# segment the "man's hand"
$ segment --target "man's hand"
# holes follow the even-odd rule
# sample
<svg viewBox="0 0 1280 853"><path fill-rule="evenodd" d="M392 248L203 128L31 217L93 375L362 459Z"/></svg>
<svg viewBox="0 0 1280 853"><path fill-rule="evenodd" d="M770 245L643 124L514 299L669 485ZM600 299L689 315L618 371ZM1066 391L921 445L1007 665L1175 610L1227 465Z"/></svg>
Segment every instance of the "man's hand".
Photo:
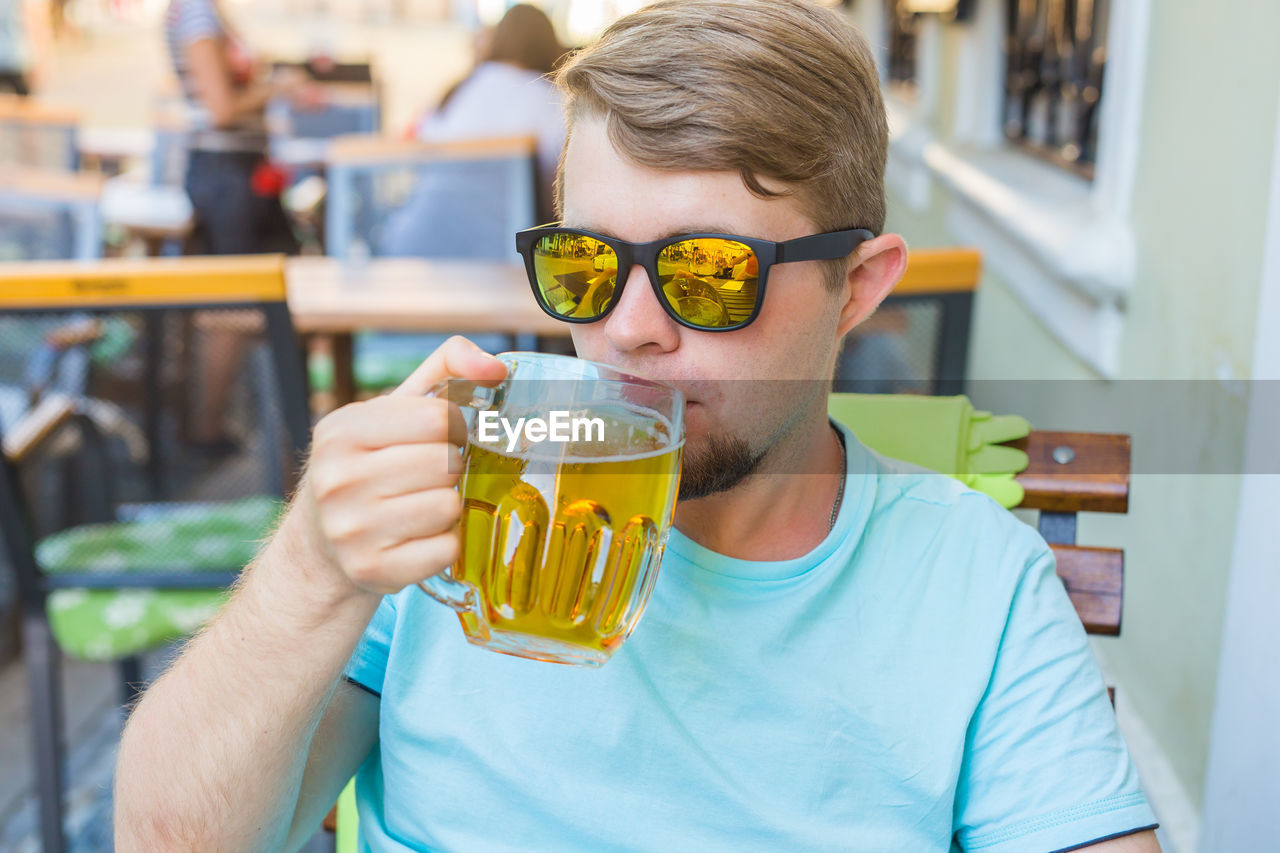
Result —
<svg viewBox="0 0 1280 853"><path fill-rule="evenodd" d="M311 460L293 513L300 513L314 548L323 554L335 580L348 590L390 594L439 572L456 561L460 548L457 526L462 502L456 490L458 446L448 440L465 434L463 418L457 404L424 395L429 388L446 378L464 378L492 386L506 377L506 366L464 338L454 336L439 348L392 394L343 407L320 421L315 430Z"/></svg>

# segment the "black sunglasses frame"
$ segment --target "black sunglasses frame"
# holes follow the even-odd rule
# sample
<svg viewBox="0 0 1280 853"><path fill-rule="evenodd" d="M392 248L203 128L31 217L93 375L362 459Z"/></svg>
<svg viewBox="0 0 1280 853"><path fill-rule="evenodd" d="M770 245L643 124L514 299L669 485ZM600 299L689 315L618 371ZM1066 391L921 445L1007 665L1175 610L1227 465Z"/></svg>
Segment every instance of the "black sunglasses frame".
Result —
<svg viewBox="0 0 1280 853"><path fill-rule="evenodd" d="M874 237L869 229L850 229L816 234L781 242L717 233L695 233L674 235L646 243L634 243L589 231L549 224L516 232L516 248L524 259L529 282L539 307L549 315L564 322L582 324L597 322L607 317L618 303L631 271L637 264L644 268L659 304L676 323L696 331L725 332L743 328L756 320L764 301L769 268L776 264L818 260L831 260L847 257L863 242ZM756 297L751 314L740 323L724 326L703 326L688 322L668 301L659 282L657 260L662 251L672 245L693 239L723 239L743 244L754 252L758 264ZM611 247L618 260L618 271L613 293L607 306L601 314L588 318L567 317L553 310L543 297L534 265L534 247L539 239L558 233L589 237Z"/></svg>

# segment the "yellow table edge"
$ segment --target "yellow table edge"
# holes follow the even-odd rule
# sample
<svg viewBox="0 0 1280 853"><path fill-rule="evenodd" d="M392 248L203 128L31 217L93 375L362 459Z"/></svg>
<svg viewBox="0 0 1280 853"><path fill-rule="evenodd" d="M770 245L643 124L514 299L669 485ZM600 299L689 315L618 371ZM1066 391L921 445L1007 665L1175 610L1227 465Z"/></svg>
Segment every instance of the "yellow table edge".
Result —
<svg viewBox="0 0 1280 853"><path fill-rule="evenodd" d="M286 301L283 255L176 258L112 259L82 262L19 262L0 265L0 308L25 309L79 307L103 308L158 304L181 305L208 305Z"/></svg>

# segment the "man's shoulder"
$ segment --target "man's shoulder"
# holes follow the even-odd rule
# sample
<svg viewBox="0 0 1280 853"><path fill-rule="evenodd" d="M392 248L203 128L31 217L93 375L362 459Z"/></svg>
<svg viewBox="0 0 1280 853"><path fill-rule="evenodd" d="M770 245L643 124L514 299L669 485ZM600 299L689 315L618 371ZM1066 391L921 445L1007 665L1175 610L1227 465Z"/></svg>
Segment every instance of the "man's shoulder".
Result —
<svg viewBox="0 0 1280 853"><path fill-rule="evenodd" d="M928 637L917 644L922 649L952 648L957 658L970 654L975 669L989 675L1002 628L1009 617L1023 579L1050 558L1048 547L1038 532L988 496L970 488L954 478L877 455L870 466L875 476L875 495L859 541L852 551L849 576L863 598L882 600L890 613L884 631L896 632L904 622L928 628Z"/></svg>
<svg viewBox="0 0 1280 853"><path fill-rule="evenodd" d="M915 464L886 456L867 448L871 471L878 479L876 507L887 507L900 502L926 504L953 511L976 513L996 511L996 517L1014 520L1011 514L988 496L971 488L955 477L939 473Z"/></svg>
<svg viewBox="0 0 1280 853"><path fill-rule="evenodd" d="M1037 531L987 495L969 487L954 477L869 451L876 480L875 497L868 523L867 535L889 535L941 557L954 557L970 565L980 556L987 562L995 560L1021 568L1047 551L1047 545Z"/></svg>

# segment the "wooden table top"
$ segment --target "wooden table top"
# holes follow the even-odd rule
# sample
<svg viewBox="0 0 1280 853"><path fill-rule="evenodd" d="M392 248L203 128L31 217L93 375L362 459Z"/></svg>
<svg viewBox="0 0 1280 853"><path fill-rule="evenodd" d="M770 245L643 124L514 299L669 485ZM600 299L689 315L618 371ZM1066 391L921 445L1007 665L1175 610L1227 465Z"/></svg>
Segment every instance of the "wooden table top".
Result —
<svg viewBox="0 0 1280 853"><path fill-rule="evenodd" d="M99 175L73 172L57 169L9 164L0 164L0 188L10 195L27 197L33 200L65 201L70 203L95 202L101 196L106 179Z"/></svg>
<svg viewBox="0 0 1280 853"><path fill-rule="evenodd" d="M298 332L345 333L368 328L385 331L530 333L567 336L569 326L546 315L535 303L523 266L517 263L383 258L354 263L326 257L305 256L286 260L286 272L289 308Z"/></svg>

